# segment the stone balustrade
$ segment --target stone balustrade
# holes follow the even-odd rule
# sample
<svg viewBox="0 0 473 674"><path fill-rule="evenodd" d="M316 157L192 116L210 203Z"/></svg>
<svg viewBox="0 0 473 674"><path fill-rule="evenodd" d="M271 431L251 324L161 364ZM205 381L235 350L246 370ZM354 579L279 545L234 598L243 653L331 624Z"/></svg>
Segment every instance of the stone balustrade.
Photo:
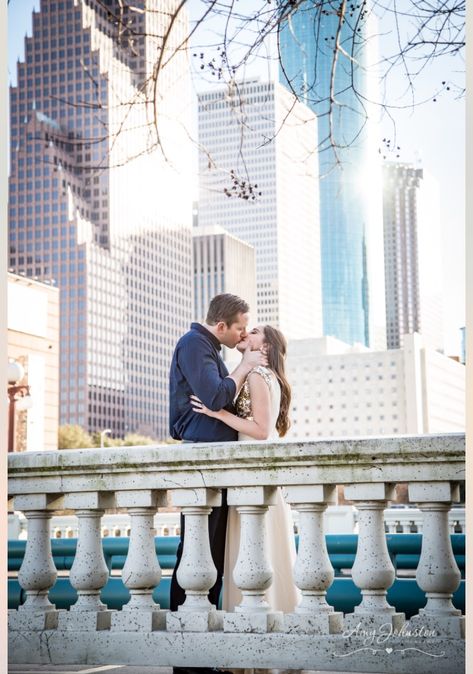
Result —
<svg viewBox="0 0 473 674"><path fill-rule="evenodd" d="M464 479L464 435L448 435L309 442L256 442L136 447L25 453L9 455L9 508L22 512L28 521L28 541L18 579L26 594L25 604L9 612L9 654L13 663L90 664L115 664L278 668L424 674L464 672L464 618L451 601L461 579L450 543L449 511L459 497L459 485ZM416 578L427 599L426 606L409 620L388 603L387 593L396 575L386 547L384 513L394 496L396 484L407 484L410 500L422 513L422 549ZM334 577L324 540L324 511L335 504L337 485L344 485L345 497L357 508L359 528L358 547L352 574L363 598L352 614L336 613L325 599ZM280 486L287 502L299 515L299 549L293 577L302 599L292 615L279 612L266 602L265 593L272 580L271 560L267 555L265 519ZM220 611L210 604L206 594L217 578L208 538L208 513L221 502L221 489L227 489L228 503L237 507L241 522L239 555L232 575L244 598L234 612ZM158 508L166 504L168 492L173 505L181 509L186 521L186 539L177 578L186 592L186 602L175 612L164 610L152 600L152 591L162 577L154 546L153 519ZM108 609L99 596L109 576L101 545L101 523L106 509L124 508L130 518L130 544L122 578L132 597L121 611ZM78 521L78 546L69 578L79 597L69 610L57 610L47 596L57 577L51 553L51 516L65 509L73 511Z"/></svg>
<svg viewBox="0 0 473 674"><path fill-rule="evenodd" d="M421 509L411 507L387 507L384 512L385 529L390 533L421 533L423 517ZM358 526L355 520L355 509L351 506L340 506L328 506L324 512L324 530L326 534L347 533L358 532ZM125 512L121 513L107 513L102 517L101 532L102 537L130 537L130 516ZM180 520L178 512L159 512L154 516L153 525L157 536L180 536ZM53 538L77 538L78 532L78 521L74 515L59 515L51 517L51 533ZM11 513L9 517L9 539L18 539L27 540L27 521L22 513ZM449 525L451 533L466 533L465 507L454 507L448 514ZM299 532L299 512L294 510L293 515L295 533Z"/></svg>
<svg viewBox="0 0 473 674"><path fill-rule="evenodd" d="M101 520L101 537L129 537L131 532L131 520L128 512L105 513ZM180 518L178 512L159 512L153 516L153 526L157 536L180 536ZM51 518L51 538L78 538L78 521L75 515L56 515ZM10 513L9 518L9 539L27 540L27 521L22 513Z"/></svg>
<svg viewBox="0 0 473 674"><path fill-rule="evenodd" d="M384 519L388 533L422 533L423 515L421 509L411 507L401 508L386 508L384 514ZM448 513L448 518L449 528L451 533L465 533L466 529L466 525L465 508L452 508Z"/></svg>

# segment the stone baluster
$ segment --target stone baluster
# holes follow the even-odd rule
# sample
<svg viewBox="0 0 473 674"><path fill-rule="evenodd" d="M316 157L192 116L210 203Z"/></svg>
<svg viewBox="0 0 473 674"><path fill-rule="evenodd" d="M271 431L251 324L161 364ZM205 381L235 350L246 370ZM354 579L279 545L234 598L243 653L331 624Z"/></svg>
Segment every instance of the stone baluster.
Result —
<svg viewBox="0 0 473 674"><path fill-rule="evenodd" d="M9 630L36 630L53 629L57 626L58 612L48 598L48 592L55 583L57 576L57 571L53 560L51 546L51 519L53 511L62 507L62 497L57 495L38 494L16 496L14 500L14 509L23 512L27 521L27 539L25 553L18 575L19 583L26 593L26 601L16 610L9 610Z"/></svg>
<svg viewBox="0 0 473 674"><path fill-rule="evenodd" d="M177 581L186 593L186 599L183 605L179 606L178 611L167 613L166 624L168 631L181 631L204 632L222 629L222 613L208 600L208 593L217 580L217 572L212 557L209 538L208 517L213 507L221 506L221 494L218 490L203 488L191 489L177 489L172 491L171 498L174 506L181 507L185 520L185 531L183 551L177 572Z"/></svg>
<svg viewBox="0 0 473 674"><path fill-rule="evenodd" d="M448 518L452 503L459 500L459 486L450 482L428 483L409 483L409 499L417 504L423 514L423 525L422 548L416 575L418 586L426 592L427 603L417 616L413 616L410 622L417 627L424 626L425 629L435 631L436 635L448 636L453 638L464 637L464 618L459 610L452 605L452 594L460 585L461 575L452 550Z"/></svg>
<svg viewBox="0 0 473 674"><path fill-rule="evenodd" d="M395 629L400 629L405 620L404 614L396 612L394 607L388 604L386 597L388 588L394 583L395 571L388 551L384 526L384 510L389 500L395 497L394 485L382 483L360 483L345 487L345 497L355 502L359 515L359 530L357 552L352 571L352 577L355 585L361 589L362 601L355 609L355 613L346 615L344 620L345 628L354 629L359 625L364 628L377 628L388 623Z"/></svg>
<svg viewBox="0 0 473 674"><path fill-rule="evenodd" d="M465 534L466 533L465 526L465 511L463 508L458 514L458 522L460 526L461 530L461 533Z"/></svg>
<svg viewBox="0 0 473 674"><path fill-rule="evenodd" d="M329 504L335 504L337 500L336 485L321 485L305 486L285 487L286 500L299 514L300 525L298 554L294 569L294 582L301 591L302 599L293 614L284 615L286 631L310 634L330 634L342 632L343 627L343 614L335 611L326 601L326 593L334 578L334 571L330 561L325 540L323 515Z"/></svg>
<svg viewBox="0 0 473 674"><path fill-rule="evenodd" d="M85 631L92 631L110 628L111 620L111 613L100 599L100 591L109 578L109 571L103 554L101 532L101 519L105 509L115 507L114 494L99 492L68 493L64 498L64 508L73 509L78 519L78 537L76 553L69 577L71 585L77 590L78 596L77 602L71 606L70 610L59 615L59 627L66 630Z"/></svg>
<svg viewBox="0 0 473 674"><path fill-rule="evenodd" d="M389 533L394 534L397 532L397 521L393 520L392 520L388 522L388 529Z"/></svg>
<svg viewBox="0 0 473 674"><path fill-rule="evenodd" d="M131 530L127 557L122 572L122 579L124 584L130 591L130 601L123 606L123 610L112 613L111 629L119 631L151 631L165 628L165 618L166 612L160 610L160 606L154 602L152 595L154 589L160 582L162 573L156 553L155 541L154 517L158 507L167 505L166 491L144 490L130 490L116 492L116 503L118 508L127 508L131 521Z"/></svg>
<svg viewBox="0 0 473 674"><path fill-rule="evenodd" d="M272 580L272 568L268 557L265 518L269 506L276 504L276 487L260 487L228 488L228 505L237 507L240 518L240 543L238 556L233 572L233 580L242 593L242 600L233 613L227 612L224 617L224 631L229 632L268 632L283 630L283 612L272 610L265 598L265 591L270 587Z"/></svg>

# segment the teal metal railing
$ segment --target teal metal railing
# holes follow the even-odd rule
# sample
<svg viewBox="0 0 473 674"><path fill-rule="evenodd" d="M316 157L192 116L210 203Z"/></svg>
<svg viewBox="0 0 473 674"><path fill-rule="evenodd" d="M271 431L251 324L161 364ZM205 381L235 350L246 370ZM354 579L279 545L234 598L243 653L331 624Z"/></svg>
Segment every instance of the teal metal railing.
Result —
<svg viewBox="0 0 473 674"><path fill-rule="evenodd" d="M326 534L327 550L336 576L333 583L327 592L327 602L337 610L349 614L361 600L361 593L349 576L343 575L343 570L351 568L355 560L358 538L355 534ZM422 542L422 534L387 534L386 538L389 552L395 569L414 572L419 562ZM415 578L397 577L387 594L387 600L400 612L404 612L408 618L417 613L426 603L425 593L417 585ZM102 539L105 560L110 571L122 569L128 552L129 539L124 537ZM465 534L451 534L453 552L462 576L462 581L453 596L453 605L465 613ZM51 543L54 562L58 571L67 571L72 567L78 539L52 539ZM130 594L120 578L111 576L101 592L101 600L111 609L120 609L129 600ZM59 577L49 593L50 601L59 608L67 609L77 600L77 593L70 583L68 577ZM162 569L169 570L174 568L179 537L155 537L156 554ZM19 570L25 553L26 540L9 540L8 545L8 571L13 573ZM169 608L170 575L163 575L159 584L154 590L153 599L163 608ZM8 607L16 609L24 600L24 592L15 577L9 577L8 582ZM296 548L299 542L296 535Z"/></svg>

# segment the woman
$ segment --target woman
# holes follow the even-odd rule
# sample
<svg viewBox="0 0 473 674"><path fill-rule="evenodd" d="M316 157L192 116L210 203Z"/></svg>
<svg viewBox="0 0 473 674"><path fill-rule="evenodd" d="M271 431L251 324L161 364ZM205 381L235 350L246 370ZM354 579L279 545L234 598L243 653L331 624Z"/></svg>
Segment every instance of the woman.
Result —
<svg viewBox="0 0 473 674"><path fill-rule="evenodd" d="M236 400L236 415L224 410L214 412L205 407L198 398L192 396L191 402L196 412L217 418L239 432L239 440L266 440L285 436L290 425L288 413L291 399L291 390L285 375L286 340L280 331L270 326L260 326L253 329L245 339L236 346L241 353L249 346L253 350L265 350L269 367L258 366L250 372ZM266 593L266 598L273 610L293 612L299 600L299 594L292 581L292 570L296 556L291 509L283 500L281 490L277 488L277 505L270 507L265 519L267 534L268 553L273 569L273 581ZM240 526L238 513L235 507L230 507L228 517L225 558L223 610L232 611L241 602L241 592L233 582L232 573L238 555Z"/></svg>

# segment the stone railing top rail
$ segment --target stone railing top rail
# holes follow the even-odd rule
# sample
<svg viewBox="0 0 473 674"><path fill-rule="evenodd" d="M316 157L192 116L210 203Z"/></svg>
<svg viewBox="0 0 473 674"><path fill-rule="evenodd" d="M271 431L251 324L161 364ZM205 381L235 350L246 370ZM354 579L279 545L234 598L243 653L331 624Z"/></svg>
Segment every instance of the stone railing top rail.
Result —
<svg viewBox="0 0 473 674"><path fill-rule="evenodd" d="M465 435L453 434L346 439L297 442L280 441L186 444L18 453L9 456L9 496L22 494L153 489L221 488L230 486L340 484L383 482L431 482L464 480Z"/></svg>

